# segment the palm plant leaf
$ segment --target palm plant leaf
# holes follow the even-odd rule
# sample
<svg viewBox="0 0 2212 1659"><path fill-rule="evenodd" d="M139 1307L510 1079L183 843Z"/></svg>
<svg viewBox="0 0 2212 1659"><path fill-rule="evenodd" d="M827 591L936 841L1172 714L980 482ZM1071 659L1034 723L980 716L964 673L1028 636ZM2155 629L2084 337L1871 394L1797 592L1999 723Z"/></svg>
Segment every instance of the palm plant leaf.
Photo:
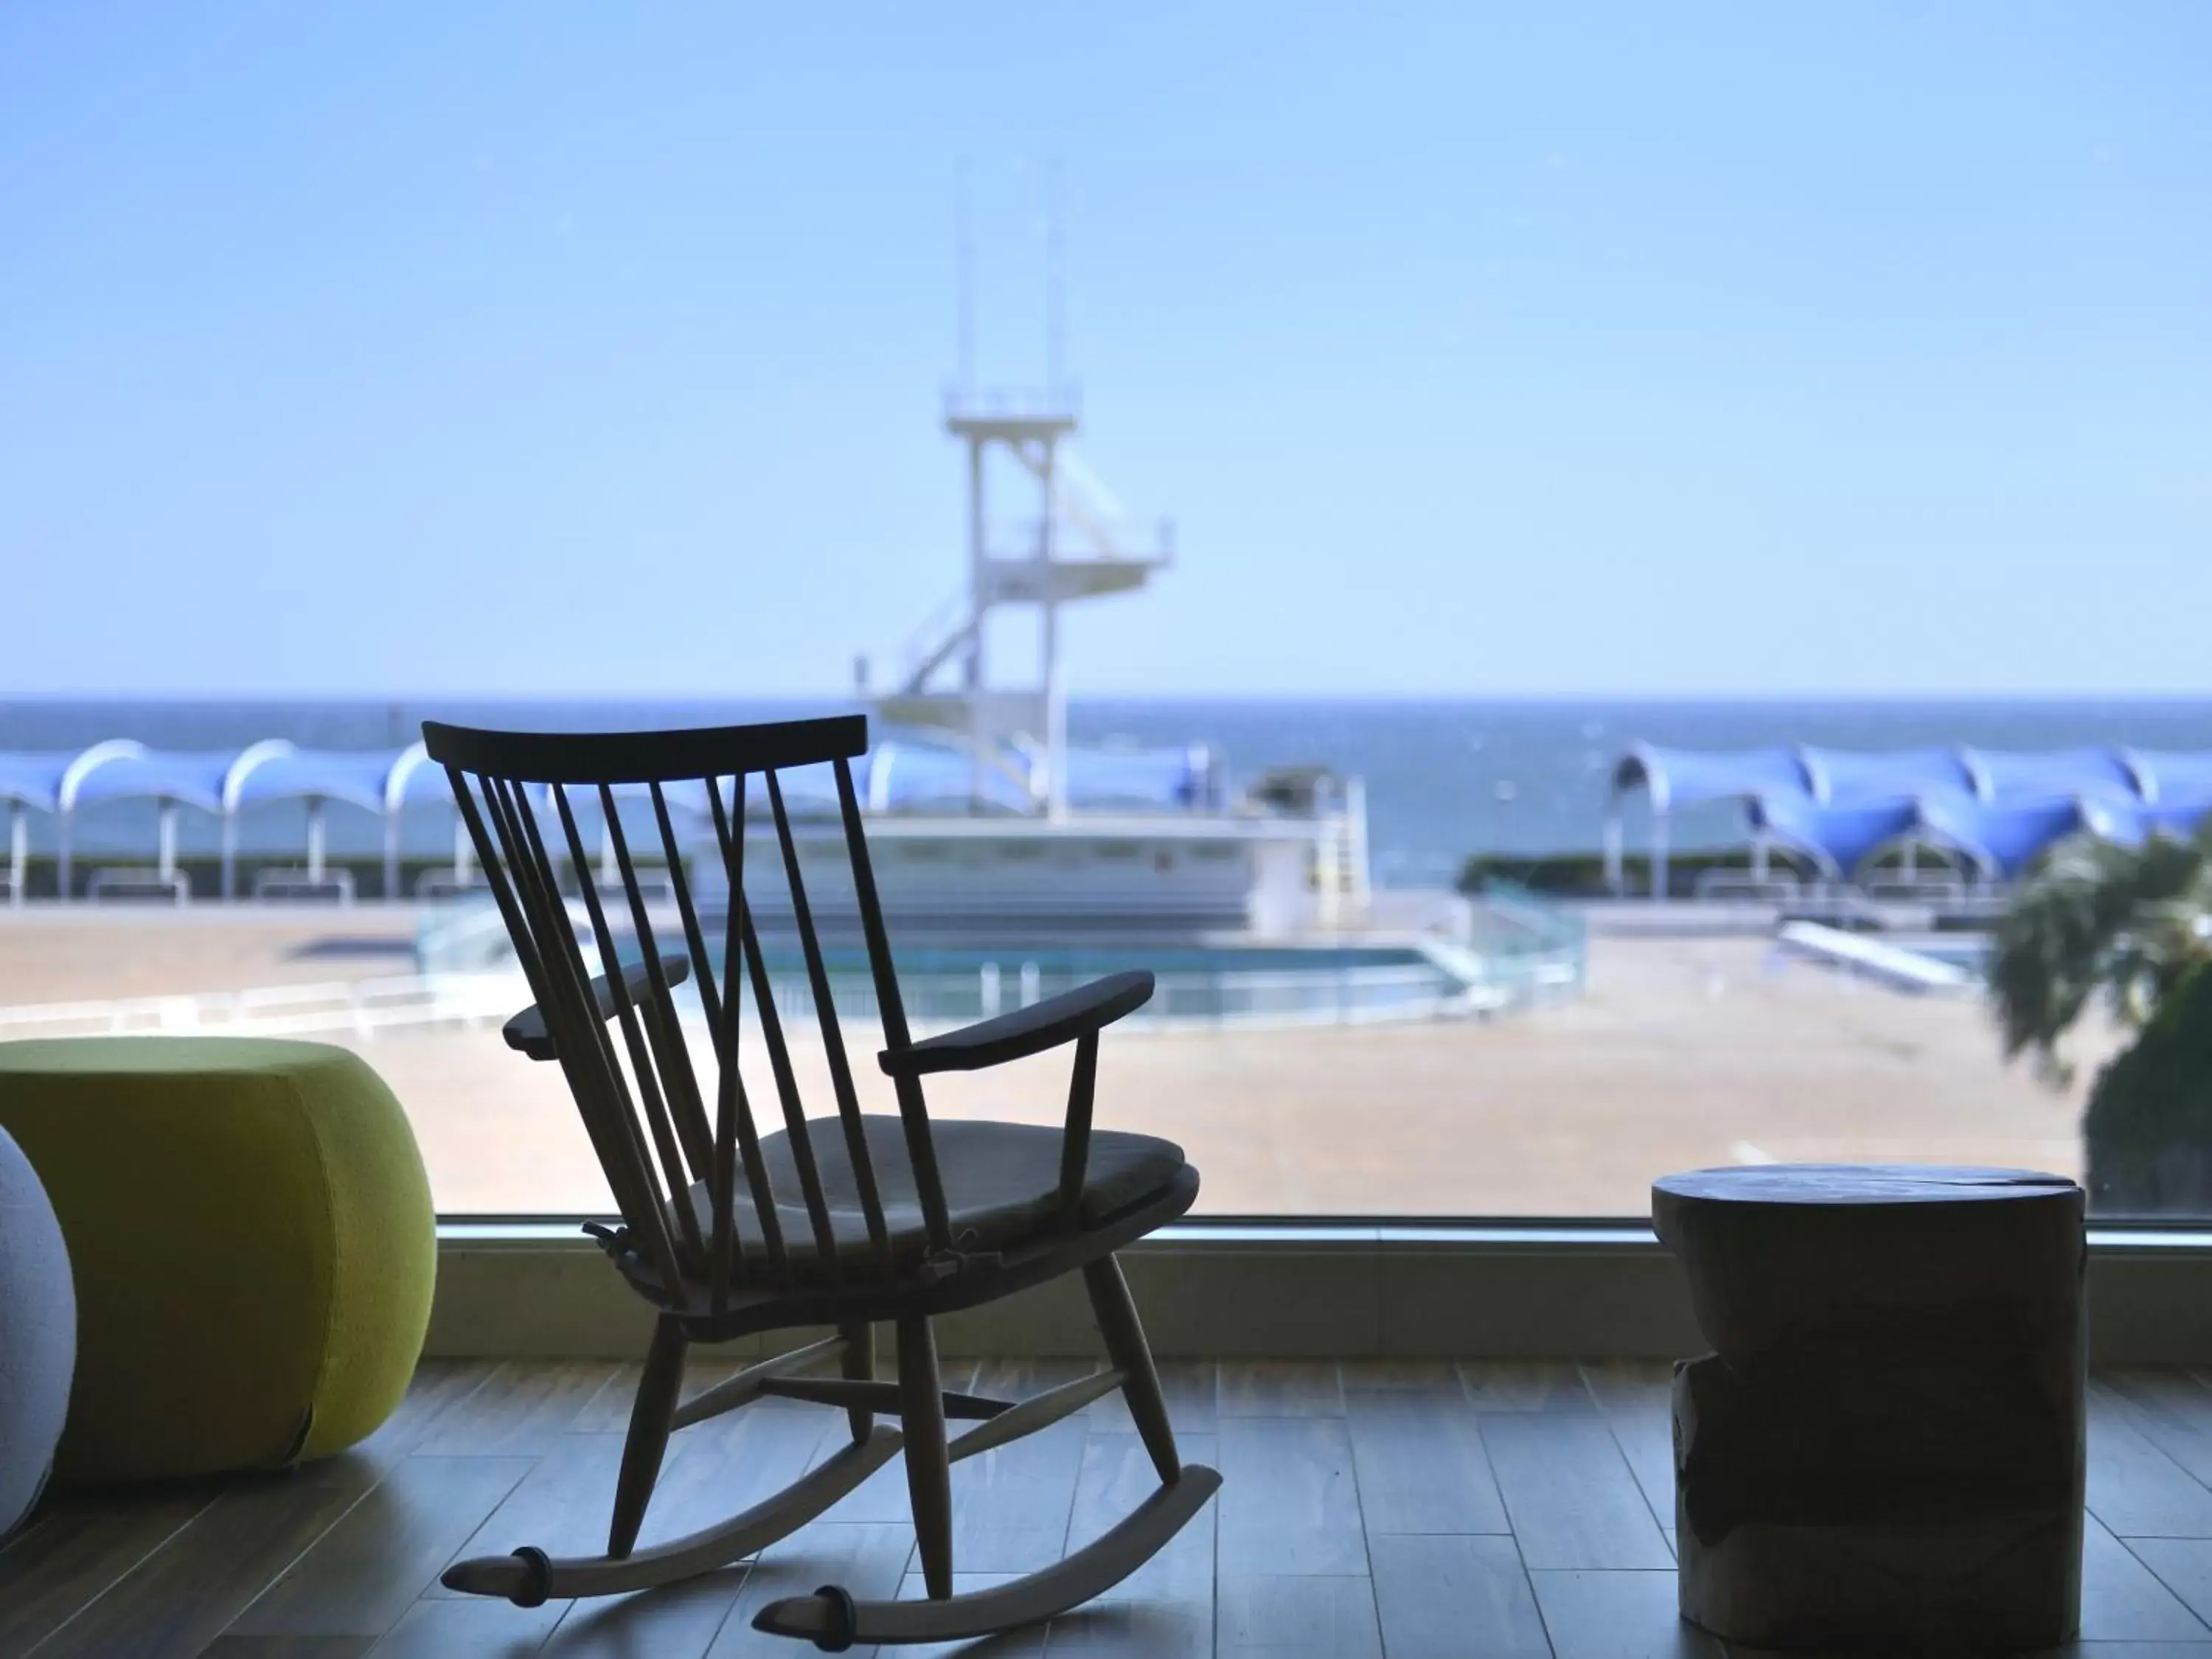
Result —
<svg viewBox="0 0 2212 1659"><path fill-rule="evenodd" d="M2045 1076L2062 1080L2069 1074L2057 1044L2100 994L2124 1023L2142 1026L2191 968L2212 957L2208 930L2212 907L2212 842L2181 842L2158 835L2133 848L2081 836L2061 843L2023 884L1995 932L1987 975L2008 1059L2029 1051Z"/></svg>

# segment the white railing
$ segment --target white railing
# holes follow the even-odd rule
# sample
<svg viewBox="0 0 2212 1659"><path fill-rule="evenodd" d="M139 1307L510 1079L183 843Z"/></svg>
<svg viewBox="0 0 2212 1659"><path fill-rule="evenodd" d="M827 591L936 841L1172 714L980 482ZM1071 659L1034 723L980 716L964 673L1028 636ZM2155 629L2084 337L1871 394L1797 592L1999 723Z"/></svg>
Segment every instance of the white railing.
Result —
<svg viewBox="0 0 2212 1659"><path fill-rule="evenodd" d="M364 1038L393 1027L502 1021L530 1002L527 987L519 971L496 973L420 975L258 988L234 991L0 1007L0 1039L126 1034L300 1036L349 1033Z"/></svg>
<svg viewBox="0 0 2212 1659"><path fill-rule="evenodd" d="M949 386L944 389L943 410L947 419L1042 419L1073 421L1080 417L1081 389L1072 384L1045 387L982 387Z"/></svg>
<svg viewBox="0 0 2212 1659"><path fill-rule="evenodd" d="M921 693L934 671L967 641L973 630L972 599L965 585L946 596L910 634L900 648L899 689L909 695Z"/></svg>
<svg viewBox="0 0 2212 1659"><path fill-rule="evenodd" d="M1698 872L1692 885L1695 896L1701 900L1746 900L1760 902L1789 904L1797 902L1803 896L1803 884L1793 874L1782 871L1761 876L1743 869L1715 869Z"/></svg>

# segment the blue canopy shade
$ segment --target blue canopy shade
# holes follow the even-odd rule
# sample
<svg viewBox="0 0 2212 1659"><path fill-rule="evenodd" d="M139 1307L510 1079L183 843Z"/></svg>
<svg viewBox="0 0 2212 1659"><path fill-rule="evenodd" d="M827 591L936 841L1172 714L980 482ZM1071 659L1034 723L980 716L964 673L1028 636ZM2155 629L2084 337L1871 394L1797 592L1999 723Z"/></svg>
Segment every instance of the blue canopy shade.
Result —
<svg viewBox="0 0 2212 1659"><path fill-rule="evenodd" d="M2027 752L1978 750L1960 746L1864 752L1811 746L1722 753L1669 750L1638 743L1620 757L1613 776L1613 806L1606 823L1607 875L1614 891L1623 890L1624 857L1620 796L1640 786L1649 791L1653 810L1654 892L1664 889L1666 815L1672 805L1734 797L1744 799L1754 830L1817 858L1832 873L1847 874L1885 841L1904 834L1954 848L1993 874L2016 876L2053 842L2079 831L2136 842L2152 832L2186 833L2212 816L2212 752L2148 751L2106 746Z"/></svg>
<svg viewBox="0 0 2212 1659"><path fill-rule="evenodd" d="M447 799L450 794L442 771L427 763L420 744L399 750L352 751L301 750L283 740L264 740L238 750L184 752L151 750L131 740L111 740L75 751L0 751L0 798L52 813L106 800L166 799L219 814L258 800L313 797L347 801L374 812L394 809L411 799Z"/></svg>
<svg viewBox="0 0 2212 1659"><path fill-rule="evenodd" d="M872 811L967 810L979 775L984 806L1012 813L1034 811L1043 780L1025 757L1009 748L979 770L965 750L953 745L902 738L885 740L852 763L855 791L863 805ZM1069 804L1087 809L1183 810L1209 805L1212 785L1212 756L1201 746L1155 749L1076 749L1067 752ZM834 769L826 764L780 770L777 779L788 810L796 814L833 813L837 808ZM702 820L710 813L702 783L690 781L665 786L664 795L672 812ZM746 814L752 818L768 812L766 786L757 777L747 780ZM644 785L622 785L612 791L621 799L643 799L648 792ZM570 791L571 805L581 817L592 811L589 792Z"/></svg>
<svg viewBox="0 0 2212 1659"><path fill-rule="evenodd" d="M1638 743L1623 754L1612 774L1614 795L1645 787L1657 809L1702 801L1799 793L1831 804L1886 802L1929 792L1958 791L1987 800L2027 802L2078 796L2112 801L2212 799L2212 752L2138 750L2107 745L2043 751L1979 750L1966 746L1935 746L1899 750L1866 751L1809 746L1716 752L1672 749Z"/></svg>
<svg viewBox="0 0 2212 1659"><path fill-rule="evenodd" d="M2183 840L2196 835L2212 820L2212 797L2197 800L2117 805L2102 809L2106 822L2100 832L2112 840L2128 846L2138 846L2154 834Z"/></svg>
<svg viewBox="0 0 2212 1659"><path fill-rule="evenodd" d="M1067 753L1069 805L1091 810L1184 811L1212 805L1213 767L1211 753L1202 745L1152 749L1071 749ZM902 737L886 739L852 763L855 791L863 805L871 811L967 811L979 775L967 750L956 745ZM1028 757L1009 747L979 770L984 806L1009 812L1031 812L1043 794L1042 775ZM838 806L833 768L824 764L780 770L777 779L788 810L796 814L834 813ZM710 812L702 784L692 780L664 787L671 811L704 820ZM757 777L747 780L746 807L749 818L768 812L766 786ZM649 793L644 785L622 785L612 791L621 799L643 799ZM581 816L591 812L590 792L571 790L571 805Z"/></svg>
<svg viewBox="0 0 2212 1659"><path fill-rule="evenodd" d="M1211 758L1202 746L1149 749L1071 748L1066 752L1066 797L1070 805L1095 810L1115 807L1156 811L1180 810L1205 804L1211 789ZM968 752L956 746L901 738L880 742L855 769L862 798L873 811L966 807L977 772ZM1005 751L1002 763L980 768L982 797L986 805L1009 811L1029 811L1046 793L1040 764L1012 750Z"/></svg>
<svg viewBox="0 0 2212 1659"><path fill-rule="evenodd" d="M2162 802L2175 800L2212 800L2212 752L2132 750L2128 755L2143 785L2142 792L2146 799Z"/></svg>
<svg viewBox="0 0 2212 1659"><path fill-rule="evenodd" d="M78 757L77 752L0 752L0 802L15 803L50 812L58 809L60 787L71 763Z"/></svg>
<svg viewBox="0 0 2212 1659"><path fill-rule="evenodd" d="M2019 803L1990 802L1961 792L1923 795L1919 801L1918 829L1958 848L1984 866L2008 878L2018 876L2047 848L2068 836L2081 832L2101 833L2112 822L2100 809L2076 798Z"/></svg>
<svg viewBox="0 0 2212 1659"><path fill-rule="evenodd" d="M1203 746L1144 749L1071 749L1067 754L1066 797L1072 805L1093 808L1120 806L1154 811L1180 809L1204 804L1211 788L1211 759Z"/></svg>
<svg viewBox="0 0 2212 1659"><path fill-rule="evenodd" d="M975 769L968 753L954 747L899 739L880 742L866 758L862 799L875 811L964 806L969 799ZM1027 811L1031 803L1028 790L1006 766L988 763L980 769L983 799L987 805L1012 811Z"/></svg>
<svg viewBox="0 0 2212 1659"><path fill-rule="evenodd" d="M136 799L165 799L218 814L225 811L227 782L240 756L234 750L191 752L150 751L130 745L137 752L118 753L76 770L64 788L59 804L63 811L104 801Z"/></svg>
<svg viewBox="0 0 2212 1659"><path fill-rule="evenodd" d="M851 763L856 797L868 811L964 809L970 798L971 769L968 754L953 747L903 740L886 741ZM780 769L775 777L787 811L796 816L836 813L839 808L834 768L824 763ZM1004 764L981 769L985 803L1008 811L1026 811L1031 805L1025 788ZM712 815L703 783L692 779L663 786L671 812L706 822ZM767 786L759 775L745 780L744 808L748 819L764 817L770 811ZM650 793L645 784L617 785L611 793L623 800L643 799ZM592 790L570 789L571 805L581 817L592 811ZM720 787L726 807L730 799L730 781L723 779Z"/></svg>
<svg viewBox="0 0 2212 1659"><path fill-rule="evenodd" d="M1813 785L1797 751L1787 748L1722 752L1668 749L1640 743L1632 746L1614 766L1612 787L1616 797L1640 787L1646 791L1655 811L1664 811L1676 806L1770 793L1809 793Z"/></svg>
<svg viewBox="0 0 2212 1659"><path fill-rule="evenodd" d="M1821 799L1835 803L1892 800L1926 790L1954 789L1978 793L1983 785L1966 751L1948 746L1883 751L1861 751L1808 747L1800 750L1813 793Z"/></svg>
<svg viewBox="0 0 2212 1659"><path fill-rule="evenodd" d="M381 813L403 804L410 795L419 799L442 799L450 795L445 775L438 767L426 764L423 749L419 744L403 750L354 751L303 750L286 746L265 754L233 779L234 805L272 799L315 798L347 802L368 811Z"/></svg>
<svg viewBox="0 0 2212 1659"><path fill-rule="evenodd" d="M1996 800L2046 800L2075 794L2103 799L2139 799L2142 793L2137 770L2124 750L2107 746L2055 751L2009 751L1982 750L1966 751L1979 773L1984 793Z"/></svg>
<svg viewBox="0 0 2212 1659"><path fill-rule="evenodd" d="M1918 805L1911 799L1835 805L1817 802L1799 793L1754 797L1747 805L1753 829L1814 858L1828 875L1848 877L1879 849L1912 832L1919 823Z"/></svg>

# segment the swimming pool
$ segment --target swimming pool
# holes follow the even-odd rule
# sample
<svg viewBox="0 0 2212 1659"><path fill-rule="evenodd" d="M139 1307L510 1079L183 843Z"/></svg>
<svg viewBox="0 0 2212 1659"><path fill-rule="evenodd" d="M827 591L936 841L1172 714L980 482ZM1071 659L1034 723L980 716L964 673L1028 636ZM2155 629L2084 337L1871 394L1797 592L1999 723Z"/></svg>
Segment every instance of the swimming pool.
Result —
<svg viewBox="0 0 2212 1659"><path fill-rule="evenodd" d="M1397 944L1356 941L1285 944L1209 942L894 947L902 1000L909 1022L921 1027L954 1026L1030 1005L1108 974L1141 968L1156 975L1155 995L1133 1018L1139 1024L1296 1025L1411 1019L1493 1011L1573 993L1582 979L1580 933L1524 928L1473 946L1433 939ZM418 930L417 963L425 973L513 972L513 956L496 909L481 903L456 905ZM850 942L833 941L823 950L832 1001L842 1019L877 1018L876 991L865 952ZM793 939L763 940L763 962L778 1010L784 1019L813 1021L816 1009L805 959ZM683 937L676 926L655 927L655 939L664 951ZM615 945L625 960L639 954L635 937L624 931Z"/></svg>
<svg viewBox="0 0 2212 1659"><path fill-rule="evenodd" d="M1133 1019L1146 1024L1334 1024L1431 1017L1455 1011L1470 988L1462 976L1421 949L1377 946L1133 946L931 948L896 951L901 999L909 1021L918 1026L952 1026L1025 1006L1110 973L1145 968L1156 975L1155 996ZM844 1018L872 1019L878 1012L874 984L864 954L847 949L824 952L834 1005ZM802 957L794 945L769 944L763 953L779 1010L787 1019L814 1018L814 1001Z"/></svg>

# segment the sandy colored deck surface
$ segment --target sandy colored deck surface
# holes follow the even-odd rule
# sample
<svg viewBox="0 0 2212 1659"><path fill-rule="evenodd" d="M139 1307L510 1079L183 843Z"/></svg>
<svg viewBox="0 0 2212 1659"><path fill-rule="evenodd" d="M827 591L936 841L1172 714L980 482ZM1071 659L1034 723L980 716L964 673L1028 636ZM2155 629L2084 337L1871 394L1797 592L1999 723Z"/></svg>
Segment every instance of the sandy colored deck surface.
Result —
<svg viewBox="0 0 2212 1659"><path fill-rule="evenodd" d="M1202 1212L1641 1215L1653 1176L1686 1166L1771 1159L1902 1159L2018 1164L2078 1174L2079 1091L2061 1096L1998 1061L1991 1024L1977 1001L1901 996L1801 963L1774 969L1762 938L1594 938L1587 996L1561 1008L1494 1021L1266 1032L1113 1033L1102 1050L1099 1124L1176 1138L1205 1173ZM441 1209L451 1212L603 1210L605 1191L556 1069L512 1055L490 1029L391 1031L359 1046L389 1079L415 1119ZM0 1005L360 977L407 971L390 946L412 933L404 919L365 910L339 916L40 920L34 912L0 922ZM1057 1121L1066 1082L1061 1054L978 1076L932 1080L934 1112ZM890 1094L857 1032L855 1066L870 1109L890 1109ZM832 1109L817 1044L802 1056L803 1085L814 1112ZM774 1102L769 1079L747 1067L757 1103Z"/></svg>
<svg viewBox="0 0 2212 1659"><path fill-rule="evenodd" d="M259 907L170 912L76 907L65 913L35 905L15 911L0 905L0 1006L230 990L288 983L334 981L412 973L416 913L378 909L279 911Z"/></svg>

